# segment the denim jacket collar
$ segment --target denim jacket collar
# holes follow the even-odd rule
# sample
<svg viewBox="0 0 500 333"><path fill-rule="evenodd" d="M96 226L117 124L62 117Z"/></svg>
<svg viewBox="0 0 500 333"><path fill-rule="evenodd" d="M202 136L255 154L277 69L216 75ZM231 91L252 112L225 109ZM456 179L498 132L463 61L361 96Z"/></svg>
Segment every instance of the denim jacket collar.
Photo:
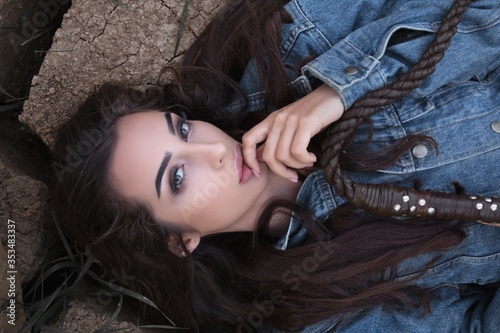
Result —
<svg viewBox="0 0 500 333"><path fill-rule="evenodd" d="M315 171L307 176L297 196L296 201L302 204L310 209L319 223L322 223L329 213L334 210L339 206L347 202L347 199L341 198L334 193L334 189L327 183L322 169ZM308 230L302 226L297 215L293 213L289 223L288 232L273 245L275 248L283 250L290 248L300 246L304 241Z"/></svg>

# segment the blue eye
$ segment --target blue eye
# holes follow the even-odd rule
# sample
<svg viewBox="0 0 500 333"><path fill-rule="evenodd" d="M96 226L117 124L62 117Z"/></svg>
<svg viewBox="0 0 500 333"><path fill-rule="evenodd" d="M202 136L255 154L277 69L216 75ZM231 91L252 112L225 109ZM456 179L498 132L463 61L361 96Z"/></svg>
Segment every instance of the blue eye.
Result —
<svg viewBox="0 0 500 333"><path fill-rule="evenodd" d="M177 133L178 135L181 139L182 140L186 142L188 141L189 135L191 129L191 125L190 121L188 121L185 113L183 112L182 111L180 115L178 115L180 119L178 120L177 125Z"/></svg>
<svg viewBox="0 0 500 333"><path fill-rule="evenodd" d="M181 124L179 131L179 134L182 140L187 141L188 137L188 134L190 129L189 122L185 121Z"/></svg>
<svg viewBox="0 0 500 333"><path fill-rule="evenodd" d="M184 165L178 167L171 168L169 180L170 186L174 195L176 195L186 186L187 178L187 173L185 172Z"/></svg>
<svg viewBox="0 0 500 333"><path fill-rule="evenodd" d="M184 173L182 169L181 168L177 168L175 173L174 184L177 191L181 185L184 179Z"/></svg>

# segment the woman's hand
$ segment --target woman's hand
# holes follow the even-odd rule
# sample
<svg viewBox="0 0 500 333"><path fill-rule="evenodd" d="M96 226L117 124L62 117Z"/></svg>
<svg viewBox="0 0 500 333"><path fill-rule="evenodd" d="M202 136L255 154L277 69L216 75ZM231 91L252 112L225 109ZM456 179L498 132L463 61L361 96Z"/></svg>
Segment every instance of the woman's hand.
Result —
<svg viewBox="0 0 500 333"><path fill-rule="evenodd" d="M244 160L246 164L260 174L259 161L266 162L273 172L284 178L297 181L298 177L297 172L288 168L299 169L310 166L317 160L315 154L307 152L307 148L312 137L323 130L329 125L340 118L344 111L344 107L337 93L324 83L318 88L299 100L283 108L273 112L263 121L243 135L242 141ZM267 141L256 150L256 144L265 140Z"/></svg>

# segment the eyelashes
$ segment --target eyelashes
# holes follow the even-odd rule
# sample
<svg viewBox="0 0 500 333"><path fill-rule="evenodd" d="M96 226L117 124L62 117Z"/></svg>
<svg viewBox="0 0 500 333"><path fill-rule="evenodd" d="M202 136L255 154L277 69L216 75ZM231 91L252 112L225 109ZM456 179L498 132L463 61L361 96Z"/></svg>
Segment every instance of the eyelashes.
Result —
<svg viewBox="0 0 500 333"><path fill-rule="evenodd" d="M186 185L187 181L187 174L185 171L184 165L178 167L173 168L172 167L170 180L173 193L176 195L183 190L183 189Z"/></svg>
<svg viewBox="0 0 500 333"><path fill-rule="evenodd" d="M177 126L179 126L178 131L180 137L183 141L187 142L188 138L189 138L190 130L191 127L190 122L186 121L183 121L181 124L181 121L179 121L180 125ZM187 132L184 135L183 131Z"/></svg>
<svg viewBox="0 0 500 333"><path fill-rule="evenodd" d="M187 181L187 173L185 169L185 165L180 165L172 168L170 172L169 179L170 186L174 195L178 195L185 188ZM179 116L180 118L177 124L177 133L180 139L186 142L188 142L192 129L192 123L186 120L186 115L183 111Z"/></svg>
<svg viewBox="0 0 500 333"><path fill-rule="evenodd" d="M191 122L187 121L186 118L186 114L185 112L181 112L179 116L180 119L177 123L177 133L183 142L188 140L191 127Z"/></svg>

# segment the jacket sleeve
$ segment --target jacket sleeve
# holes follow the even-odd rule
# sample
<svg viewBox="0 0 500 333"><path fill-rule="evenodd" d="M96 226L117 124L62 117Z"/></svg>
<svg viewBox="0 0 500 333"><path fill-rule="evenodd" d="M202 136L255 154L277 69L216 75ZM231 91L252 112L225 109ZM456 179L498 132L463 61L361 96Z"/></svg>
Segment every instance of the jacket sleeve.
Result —
<svg viewBox="0 0 500 333"><path fill-rule="evenodd" d="M306 1L296 1L297 11L306 16L313 26L307 33L313 35L318 45L329 45L317 58L302 68L302 73L312 81L320 81L327 84L341 96L345 108L347 109L358 99L370 92L394 81L416 63L434 37L442 18L454 1L374 1L373 3L383 5L373 8L362 1L350 1L375 11L375 15L368 15L363 10L344 9L345 17L333 17L325 14L325 9L320 6L312 6ZM493 0L475 1L469 6L445 56L437 66L435 71L415 93L426 95L447 84L464 82L470 80L481 80L500 65L500 2ZM344 8L350 8L348 3L342 2Z"/></svg>

